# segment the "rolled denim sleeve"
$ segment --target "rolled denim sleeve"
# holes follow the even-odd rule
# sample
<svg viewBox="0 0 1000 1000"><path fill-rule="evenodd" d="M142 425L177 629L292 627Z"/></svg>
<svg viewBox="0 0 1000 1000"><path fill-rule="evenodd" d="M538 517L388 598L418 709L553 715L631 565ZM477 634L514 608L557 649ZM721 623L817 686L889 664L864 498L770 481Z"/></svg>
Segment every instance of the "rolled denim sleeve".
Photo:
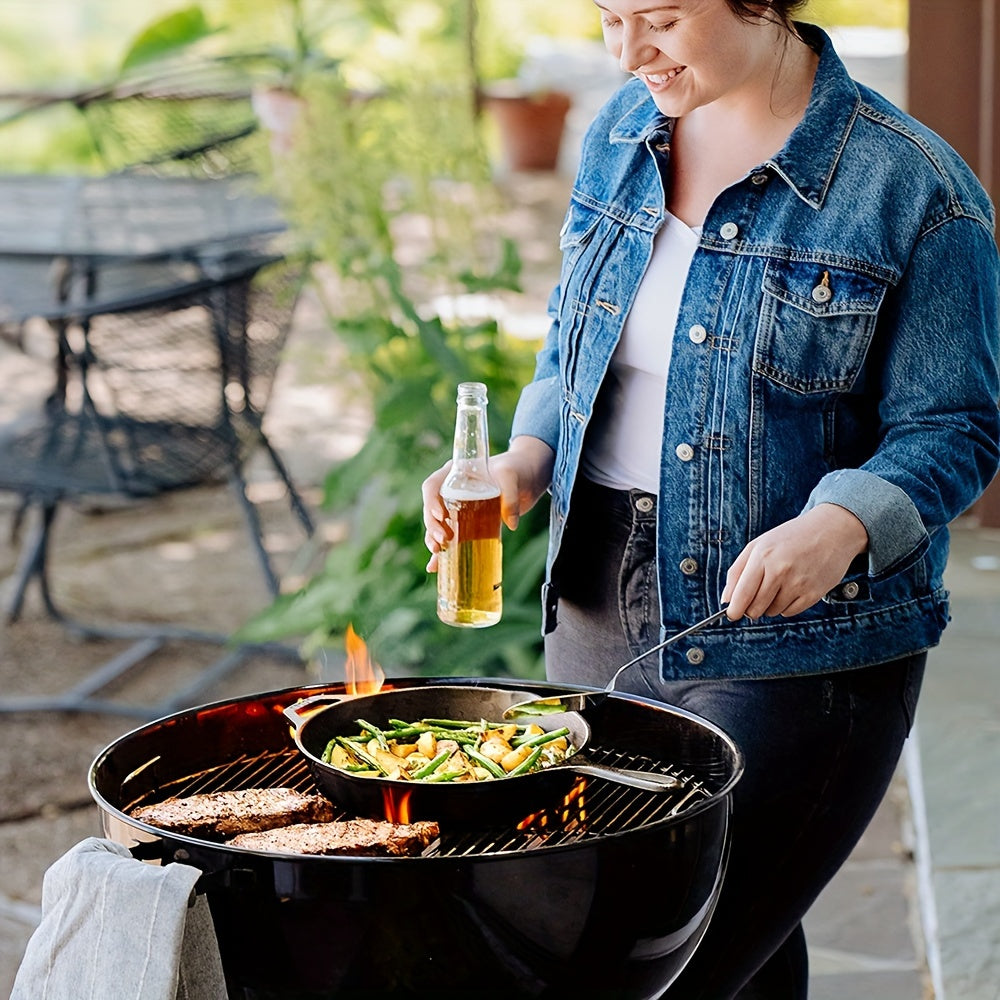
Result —
<svg viewBox="0 0 1000 1000"><path fill-rule="evenodd" d="M972 505L995 475L1000 461L1000 374L1000 271L997 248L988 224L981 218L959 215L929 226L916 244L898 286L889 293L880 323L884 332L882 344L879 446L861 468L838 470L823 477L809 497L809 506L831 501L852 511L867 527L870 544L870 575L879 578L907 568L926 550L931 536Z"/></svg>
<svg viewBox="0 0 1000 1000"><path fill-rule="evenodd" d="M512 421L511 438L523 435L535 437L546 442L555 453L558 445L560 422L560 401L559 326L556 318L560 293L557 286L551 293L548 303L548 313L553 318L543 346L536 356L536 366L532 382L523 388Z"/></svg>
<svg viewBox="0 0 1000 1000"><path fill-rule="evenodd" d="M559 435L559 399L558 376L551 376L546 378L534 380L523 389L516 408L512 425L511 438L523 435L528 435L543 440L556 452Z"/></svg>
<svg viewBox="0 0 1000 1000"><path fill-rule="evenodd" d="M897 486L863 469L839 470L824 477L812 492L806 504L806 510L824 503L832 503L850 511L864 524L869 536L868 560L870 576L878 580L918 558L927 548L929 537L917 508L904 491Z"/></svg>

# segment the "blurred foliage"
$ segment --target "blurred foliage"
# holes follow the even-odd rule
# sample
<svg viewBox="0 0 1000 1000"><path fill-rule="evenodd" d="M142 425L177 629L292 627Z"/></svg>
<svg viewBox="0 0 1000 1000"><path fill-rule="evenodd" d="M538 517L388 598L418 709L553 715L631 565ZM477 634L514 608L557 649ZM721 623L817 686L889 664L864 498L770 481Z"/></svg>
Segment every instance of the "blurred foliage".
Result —
<svg viewBox="0 0 1000 1000"><path fill-rule="evenodd" d="M468 27L455 0L428 0L410 7L412 16L395 24L393 38L379 25L379 57L367 61L369 91L359 94L350 71L307 78L293 151L276 162L275 180L298 238L317 261L318 291L326 305L332 328L348 352L344 377L361 382L371 403L374 422L359 453L331 470L325 484L325 508L347 522L346 538L333 546L323 569L298 592L283 597L241 630L241 639L269 639L303 635L306 656L339 643L349 623L366 639L373 656L391 673L542 676L538 597L547 540L547 511L544 502L504 538L504 616L499 624L484 630L454 629L436 619L436 579L426 573L420 488L423 478L450 457L458 382L485 381L490 391L491 448L505 449L519 388L531 376L534 346L506 337L488 311L463 319L466 295L517 289L520 264L515 243L498 235L498 203L476 116L469 62L461 54Z"/></svg>
<svg viewBox="0 0 1000 1000"><path fill-rule="evenodd" d="M878 4L867 0L810 0L798 19L828 27L835 26L867 26L884 28L905 29L908 23L909 0L879 0Z"/></svg>

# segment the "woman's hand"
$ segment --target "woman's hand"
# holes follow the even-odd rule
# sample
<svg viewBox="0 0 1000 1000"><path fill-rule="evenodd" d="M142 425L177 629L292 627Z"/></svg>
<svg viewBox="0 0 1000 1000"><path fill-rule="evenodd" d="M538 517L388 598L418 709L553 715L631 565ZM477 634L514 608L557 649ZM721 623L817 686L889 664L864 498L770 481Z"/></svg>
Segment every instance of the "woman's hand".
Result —
<svg viewBox="0 0 1000 1000"><path fill-rule="evenodd" d="M863 523L845 508L828 503L819 505L757 537L745 547L728 571L722 601L728 602L727 615L733 622L744 616L754 619L764 616L793 616L812 606L843 579L853 559L868 548L868 535Z"/></svg>
<svg viewBox="0 0 1000 1000"><path fill-rule="evenodd" d="M501 517L510 530L516 529L520 516L530 510L549 487L554 464L554 452L545 442L531 436L518 436L512 441L508 451L489 457L490 470L501 490ZM450 461L429 476L422 484L423 514L425 529L425 543L431 554L427 567L427 572L436 572L440 547L451 534L447 525L445 505L439 492L452 465Z"/></svg>

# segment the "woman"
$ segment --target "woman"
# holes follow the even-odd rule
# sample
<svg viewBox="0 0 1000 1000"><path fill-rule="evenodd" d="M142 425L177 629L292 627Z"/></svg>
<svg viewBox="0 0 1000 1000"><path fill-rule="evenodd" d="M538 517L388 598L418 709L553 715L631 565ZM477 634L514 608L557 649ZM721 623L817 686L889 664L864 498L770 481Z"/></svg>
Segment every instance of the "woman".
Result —
<svg viewBox="0 0 1000 1000"><path fill-rule="evenodd" d="M911 724L928 648L937 643L948 615L942 583L950 521L974 502L996 471L998 460L998 266L992 205L968 168L938 137L850 77L820 29L792 21L796 0L599 0L605 41L632 79L611 98L589 130L562 235L563 267L550 304L553 324L517 409L510 448L492 460L509 528L548 489L552 495L551 541L543 610L547 672L556 681L603 685L616 666L725 603L729 618L625 672L622 688L695 711L727 729L746 754L746 772L735 791L732 851L722 895L704 940L668 995L672 998L805 998L808 976L801 917L856 844L884 794ZM430 571L445 535L438 470L423 484Z"/></svg>

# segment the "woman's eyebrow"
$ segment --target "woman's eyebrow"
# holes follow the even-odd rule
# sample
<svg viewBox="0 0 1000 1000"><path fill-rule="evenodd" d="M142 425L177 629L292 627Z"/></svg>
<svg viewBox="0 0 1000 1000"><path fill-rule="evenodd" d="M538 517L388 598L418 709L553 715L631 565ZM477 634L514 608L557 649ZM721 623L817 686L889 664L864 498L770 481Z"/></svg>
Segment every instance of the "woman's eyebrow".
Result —
<svg viewBox="0 0 1000 1000"><path fill-rule="evenodd" d="M665 3L663 4L657 4L646 9L638 10L632 13L637 15L641 15L672 10L681 10L680 5L671 3ZM603 10L607 10L598 0L594 0L595 6Z"/></svg>

